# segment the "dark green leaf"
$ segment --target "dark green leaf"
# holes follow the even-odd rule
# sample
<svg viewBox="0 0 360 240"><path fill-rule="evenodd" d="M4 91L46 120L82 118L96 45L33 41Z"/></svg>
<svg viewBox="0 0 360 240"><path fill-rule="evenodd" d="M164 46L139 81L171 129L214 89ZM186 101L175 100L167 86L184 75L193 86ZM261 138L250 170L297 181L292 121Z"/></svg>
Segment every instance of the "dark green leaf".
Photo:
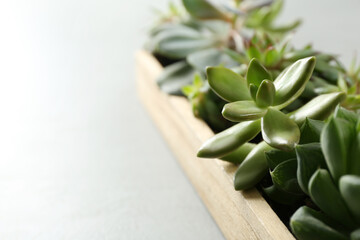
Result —
<svg viewBox="0 0 360 240"><path fill-rule="evenodd" d="M332 180L330 175L328 171L323 169L318 169L313 175L310 180L309 185L309 192L312 199L320 209L340 224L343 224L349 228L353 228L355 225L351 216L344 201L341 196L339 191Z"/></svg>
<svg viewBox="0 0 360 240"><path fill-rule="evenodd" d="M288 205L292 205L296 204L305 197L303 196L305 195L300 195L287 192L284 191L278 188L277 186L273 185L269 187L263 189L266 195L272 200L281 204Z"/></svg>
<svg viewBox="0 0 360 240"><path fill-rule="evenodd" d="M326 215L304 206L298 209L293 215L290 220L290 226L292 231L298 240L317 240L321 239L332 240L346 240L349 238L340 231L337 230L338 224L336 223Z"/></svg>
<svg viewBox="0 0 360 240"><path fill-rule="evenodd" d="M274 105L280 105L284 107L288 105L297 98L298 98L303 91L306 85L312 74L315 64L315 57L311 57L299 60L294 63L286 69L275 79L274 83L276 90L276 94L275 98Z"/></svg>
<svg viewBox="0 0 360 240"><path fill-rule="evenodd" d="M274 169L277 165L285 161L296 158L296 154L295 151L286 152L281 150L275 149L272 150L267 152L266 151L266 156L268 163L270 169Z"/></svg>
<svg viewBox="0 0 360 240"><path fill-rule="evenodd" d="M217 158L222 157L230 153L235 150L242 145L254 138L260 131L260 120L256 120L258 121L253 121L243 122L235 125L215 135L204 143L199 150L197 154L198 157L207 158Z"/></svg>
<svg viewBox="0 0 360 240"><path fill-rule="evenodd" d="M234 102L226 104L224 106L222 113L225 118L231 121L239 122L243 121L254 120L258 119L265 115L266 111L267 110L263 108L259 108L253 101L236 101L238 102Z"/></svg>
<svg viewBox="0 0 360 240"><path fill-rule="evenodd" d="M321 148L320 143L309 143L311 144L298 145L296 146L297 164L297 177L299 184L301 188L305 193L309 195L309 191L308 188L310 179L313 175L317 169L321 168L326 169L326 164Z"/></svg>
<svg viewBox="0 0 360 240"><path fill-rule="evenodd" d="M254 58L250 61L248 69L246 76L246 80L248 85L253 84L258 87L260 86L261 82L265 79L273 80L272 79L271 74L265 69L258 60Z"/></svg>
<svg viewBox="0 0 360 240"><path fill-rule="evenodd" d="M234 186L236 190L243 190L251 188L254 186L263 178L267 171L268 167L266 159L265 152L273 149L269 145L264 142L261 142L249 153L245 159L240 165L235 174L234 179Z"/></svg>
<svg viewBox="0 0 360 240"><path fill-rule="evenodd" d="M351 174L359 175L360 177L360 162L359 158L360 154L360 130L358 129L356 134L354 137L349 150L348 155L348 173ZM359 122L359 127L360 125L360 120Z"/></svg>
<svg viewBox="0 0 360 240"><path fill-rule="evenodd" d="M320 138L321 132L325 124L323 121L315 120L307 118L306 118L305 122L302 126L300 130L301 130L300 144L303 144L315 142L319 142L320 140Z"/></svg>
<svg viewBox="0 0 360 240"><path fill-rule="evenodd" d="M303 193L299 186L297 179L296 170L297 172L297 162L295 158L294 158L281 163L277 166L276 166L274 170L270 172L273 183L280 189L286 192L288 192L301 195Z"/></svg>
<svg viewBox="0 0 360 240"><path fill-rule="evenodd" d="M217 94L225 100L232 102L235 101L246 100L250 100L251 98L250 94L245 81L241 76L235 73L231 70L223 67L207 67L207 73L208 81L211 87L214 91Z"/></svg>
<svg viewBox="0 0 360 240"><path fill-rule="evenodd" d="M324 128L321 135L321 146L330 172L336 183L342 175L346 174L348 166L348 150L352 140L353 140L355 129L355 127L347 121L341 119L331 118Z"/></svg>
<svg viewBox="0 0 360 240"><path fill-rule="evenodd" d="M262 81L257 92L256 97L256 104L260 107L267 107L272 105L274 100L275 94L275 88L273 83L271 82L273 81L267 80L266 79Z"/></svg>
<svg viewBox="0 0 360 240"><path fill-rule="evenodd" d="M360 176L352 175L346 175L341 177L339 183L339 187L341 194L349 209L352 214L356 219L359 224L360 224Z"/></svg>
<svg viewBox="0 0 360 240"><path fill-rule="evenodd" d="M335 109L334 116L336 118L341 118L348 121L354 123L352 124L356 124L358 120L360 117L354 112L348 110L340 106L339 106Z"/></svg>
<svg viewBox="0 0 360 240"><path fill-rule="evenodd" d="M261 123L262 133L263 138L270 146L286 151L291 151L299 141L300 137L300 132L299 128L295 122L289 118L283 113L273 108L269 108L268 110L262 119L262 125Z"/></svg>

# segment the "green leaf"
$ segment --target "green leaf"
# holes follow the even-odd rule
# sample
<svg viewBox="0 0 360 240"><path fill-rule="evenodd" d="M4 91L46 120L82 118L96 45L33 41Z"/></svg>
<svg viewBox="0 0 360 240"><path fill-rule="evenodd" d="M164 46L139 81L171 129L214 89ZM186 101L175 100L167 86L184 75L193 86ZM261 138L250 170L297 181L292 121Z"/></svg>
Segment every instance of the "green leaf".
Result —
<svg viewBox="0 0 360 240"><path fill-rule="evenodd" d="M342 175L346 174L348 167L348 160L347 162L348 154L348 150L354 135L355 127L350 123L342 119L331 118L324 128L321 135L321 145L326 161L328 167L330 172L336 183Z"/></svg>
<svg viewBox="0 0 360 240"><path fill-rule="evenodd" d="M292 231L298 240L316 240L320 239L333 240L346 240L349 238L340 231L336 230L339 226L334 221L324 214L316 211L305 206L303 206L296 211L293 215L290 220L290 226Z"/></svg>
<svg viewBox="0 0 360 240"><path fill-rule="evenodd" d="M216 8L216 7L209 3L208 1L204 0L182 0L183 4L187 11L192 17L200 19L219 19L228 20L227 16Z"/></svg>
<svg viewBox="0 0 360 240"><path fill-rule="evenodd" d="M304 192L309 195L309 190L308 188L310 179L313 175L317 169L321 168L326 169L326 164L321 148L320 143L309 143L311 144L298 145L296 146L297 164L298 162L297 169L297 177L299 185Z"/></svg>
<svg viewBox="0 0 360 240"><path fill-rule="evenodd" d="M349 209L352 214L356 219L359 225L360 223L360 176L352 175L345 175L340 178L339 183L339 187L341 194Z"/></svg>
<svg viewBox="0 0 360 240"><path fill-rule="evenodd" d="M265 152L273 149L269 145L264 142L261 142L249 153L245 159L240 165L235 174L234 179L234 186L236 190L243 190L251 188L257 184L265 175L267 171L268 167L266 159Z"/></svg>
<svg viewBox="0 0 360 240"><path fill-rule="evenodd" d="M223 67L207 67L207 73L208 81L211 87L215 93L225 100L230 102L237 101L246 100L250 100L251 98L250 94L245 81L242 77L231 70Z"/></svg>
<svg viewBox="0 0 360 240"><path fill-rule="evenodd" d="M295 194L299 194L301 195L303 193L299 186L297 179L296 173L297 169L297 162L295 158L294 158L281 163L277 166L276 166L274 170L270 172L271 177L273 182L277 187L286 192L289 192Z"/></svg>
<svg viewBox="0 0 360 240"><path fill-rule="evenodd" d="M268 79L272 80L271 74L265 69L257 59L253 58L250 62L246 76L246 80L248 85L253 84L258 87L259 87L261 83L264 79Z"/></svg>
<svg viewBox="0 0 360 240"><path fill-rule="evenodd" d="M272 48L268 49L265 53L265 57L264 61L266 66L271 66L275 65L279 61L281 57L277 50L275 48Z"/></svg>
<svg viewBox="0 0 360 240"><path fill-rule="evenodd" d="M226 161L231 162L235 164L240 164L245 159L248 154L256 145L256 144L249 143L245 143L234 151L229 154L222 157L219 159Z"/></svg>
<svg viewBox="0 0 360 240"><path fill-rule="evenodd" d="M270 169L274 169L276 166L285 161L296 158L296 154L295 151L286 152L281 150L275 149L266 152L266 156L268 164Z"/></svg>
<svg viewBox="0 0 360 240"><path fill-rule="evenodd" d="M256 101L256 96L258 89L258 87L251 83L249 86L249 88L250 94L253 100Z"/></svg>
<svg viewBox="0 0 360 240"><path fill-rule="evenodd" d="M346 94L342 92L336 92L338 93L333 93L321 95L313 99L309 102L297 110L288 114L290 118L296 122L300 127L304 122L306 118L310 118L316 120L324 120L334 111L335 107L345 99Z"/></svg>
<svg viewBox="0 0 360 240"><path fill-rule="evenodd" d="M304 197L304 195L300 195L287 192L284 191L278 188L277 186L273 185L269 187L263 189L266 195L272 200L281 204L288 205L292 206L290 205L298 204Z"/></svg>
<svg viewBox="0 0 360 240"><path fill-rule="evenodd" d="M300 144L303 144L315 142L319 142L320 140L320 138L321 132L325 124L323 121L315 120L307 118L306 118L305 122L302 126L300 130L301 131Z"/></svg>
<svg viewBox="0 0 360 240"><path fill-rule="evenodd" d="M340 194L340 193L332 180L330 175L328 171L323 169L318 169L313 175L310 180L309 185L309 191L311 198L319 208L336 221L340 224L344 224L344 226L351 228L355 225L353 221L345 203Z"/></svg>
<svg viewBox="0 0 360 240"><path fill-rule="evenodd" d="M193 68L186 63L185 61L181 61L170 65L164 68L164 69L160 75L157 80L157 82L160 87L164 92L172 94L181 94L181 90L183 86L187 85L192 83L194 72Z"/></svg>
<svg viewBox="0 0 360 240"><path fill-rule="evenodd" d="M202 50L189 54L187 57L187 62L192 66L199 71L204 72L205 72L207 67L221 65L229 68L235 66L236 64L231 58L220 50L215 48L211 48L209 49Z"/></svg>
<svg viewBox="0 0 360 240"><path fill-rule="evenodd" d="M266 14L262 20L262 21L264 25L268 25L278 16L281 11L281 10L283 7L283 0L277 0L273 2L272 3L269 9L269 10Z"/></svg>
<svg viewBox="0 0 360 240"><path fill-rule="evenodd" d="M297 61L290 66L286 69L275 79L274 83L276 90L276 94L275 98L274 105L281 105L282 108L288 105L300 96L312 74L315 64L315 57L308 57L310 58L305 58Z"/></svg>
<svg viewBox="0 0 360 240"><path fill-rule="evenodd" d="M279 26L275 26L269 25L271 26L265 26L265 30L269 32L275 33L279 33L281 34L286 33L296 28L301 24L301 20L296 20L292 22Z"/></svg>
<svg viewBox="0 0 360 240"><path fill-rule="evenodd" d="M348 154L348 173L351 174L359 175L360 177L360 163L359 159L360 153L360 130L358 129L357 128L357 132L354 137L350 146L350 148ZM359 124L358 128L360 126L360 122L359 120Z"/></svg>
<svg viewBox="0 0 360 240"><path fill-rule="evenodd" d="M273 81L267 80L266 79L262 81L257 92L256 97L256 104L260 107L267 107L272 105L274 100L275 94L275 88L273 83L271 82Z"/></svg>
<svg viewBox="0 0 360 240"><path fill-rule="evenodd" d="M348 121L354 123L352 124L356 124L358 120L360 117L354 112L348 110L340 106L339 106L335 109L334 116L336 118L341 118Z"/></svg>
<svg viewBox="0 0 360 240"><path fill-rule="evenodd" d="M262 59L262 55L259 49L254 45L250 46L247 50L246 48L246 52L248 59Z"/></svg>
<svg viewBox="0 0 360 240"><path fill-rule="evenodd" d="M217 158L225 156L252 139L260 132L260 120L255 121L251 121L239 123L215 135L211 138L204 142L197 154L198 157L207 158Z"/></svg>
<svg viewBox="0 0 360 240"><path fill-rule="evenodd" d="M300 132L299 128L295 122L289 118L283 113L273 108L269 108L264 116L261 121L262 134L263 138L270 146L286 151L291 151L300 140Z"/></svg>
<svg viewBox="0 0 360 240"><path fill-rule="evenodd" d="M231 121L239 122L244 121L255 120L260 118L265 115L266 111L267 110L263 108L259 108L253 101L236 101L238 102L234 102L226 104L225 104L223 109L222 114L225 118Z"/></svg>

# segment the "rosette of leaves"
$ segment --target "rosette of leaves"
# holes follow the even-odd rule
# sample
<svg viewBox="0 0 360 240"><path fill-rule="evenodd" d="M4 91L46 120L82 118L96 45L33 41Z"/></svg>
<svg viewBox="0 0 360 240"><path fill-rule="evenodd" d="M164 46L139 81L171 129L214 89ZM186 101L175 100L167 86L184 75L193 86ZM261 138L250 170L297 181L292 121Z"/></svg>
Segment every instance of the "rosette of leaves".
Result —
<svg viewBox="0 0 360 240"><path fill-rule="evenodd" d="M171 94L181 94L181 88L186 85L191 84L195 72L204 73L207 66L216 66L221 65L227 67L233 67L238 64L231 56L231 49L237 51L242 51L239 47L242 43L244 36L241 35L241 30L245 27L250 27L254 29L267 29L262 26L273 26L273 21L281 10L283 0L269 1L234 1L232 5L216 6L210 2L205 0L182 0L184 11L177 10L172 4L171 10L173 16L166 16L161 23L152 30L150 34L150 40L147 46L148 49L163 62L172 63L166 67L158 79L158 83L162 90ZM265 20L257 24L243 24L255 18L254 12L257 12L256 16L261 16Z"/></svg>
<svg viewBox="0 0 360 240"><path fill-rule="evenodd" d="M321 131L320 142L315 142L296 146L297 166L297 178L299 186L303 192L307 194L318 207L321 211L317 211L305 206L298 209L291 218L290 225L293 232L298 239L318 239L359 239L360 235L360 122L360 115L342 108L338 108L334 115L325 125Z"/></svg>
<svg viewBox="0 0 360 240"><path fill-rule="evenodd" d="M296 100L301 94L310 78L315 65L315 58L311 57L297 61L282 72L273 82L270 72L255 59L251 61L245 78L224 67L212 67L207 69L208 80L212 90L229 103L224 106L222 113L225 118L231 121L241 122L217 134L204 143L198 152L198 157L213 158L236 158L236 154L243 156L236 162L241 162L235 176L234 183L235 189L239 190L252 187L261 180L266 173L268 167L265 155L265 151L276 148L290 152L300 140L300 127L307 117L315 119L325 119L330 115L338 103L343 100L345 94L340 92L336 93L321 95L315 98L295 111L285 114L280 110ZM260 143L246 155L239 150L243 145L251 140L260 132L264 141Z"/></svg>

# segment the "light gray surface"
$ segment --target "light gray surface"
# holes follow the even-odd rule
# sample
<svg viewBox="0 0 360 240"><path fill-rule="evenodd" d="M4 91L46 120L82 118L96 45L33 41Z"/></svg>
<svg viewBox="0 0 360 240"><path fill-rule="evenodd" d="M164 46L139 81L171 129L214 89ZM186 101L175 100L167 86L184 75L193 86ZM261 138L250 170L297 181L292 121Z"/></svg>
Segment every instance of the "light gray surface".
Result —
<svg viewBox="0 0 360 240"><path fill-rule="evenodd" d="M164 7L167 0L147 1L100 0L76 1L15 0L0 2L0 110L0 239L222 239L223 237L137 99L134 84L134 51L140 48L145 39L146 28L151 20L150 6ZM300 45L314 39L316 47L336 52L344 52L348 60L359 43L359 33L351 30L345 23L351 19L359 8L359 2L308 1L289 1L283 19L290 19L300 16L308 17L295 40ZM332 9L302 11L312 4L319 6L328 2ZM336 30L332 27L336 23Z"/></svg>

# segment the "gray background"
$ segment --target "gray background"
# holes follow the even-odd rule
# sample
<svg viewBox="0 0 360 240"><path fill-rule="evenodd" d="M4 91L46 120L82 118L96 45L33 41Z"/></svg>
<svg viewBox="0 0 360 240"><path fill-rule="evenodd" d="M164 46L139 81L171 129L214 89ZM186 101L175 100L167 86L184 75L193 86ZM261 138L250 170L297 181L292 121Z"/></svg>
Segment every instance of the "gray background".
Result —
<svg viewBox="0 0 360 240"><path fill-rule="evenodd" d="M0 239L223 239L222 235L137 99L134 82L134 52L141 47L145 40L146 32L153 17L151 7L165 8L167 0L148 1L144 0L81 0L77 1L13 0L0 3L0 190ZM294 40L299 47L313 41L315 48L341 54L344 63L349 63L354 51L359 49L360 35L358 29L360 2L355 0L341 1L288 1L281 20L290 20L299 17L305 18L304 23Z"/></svg>

